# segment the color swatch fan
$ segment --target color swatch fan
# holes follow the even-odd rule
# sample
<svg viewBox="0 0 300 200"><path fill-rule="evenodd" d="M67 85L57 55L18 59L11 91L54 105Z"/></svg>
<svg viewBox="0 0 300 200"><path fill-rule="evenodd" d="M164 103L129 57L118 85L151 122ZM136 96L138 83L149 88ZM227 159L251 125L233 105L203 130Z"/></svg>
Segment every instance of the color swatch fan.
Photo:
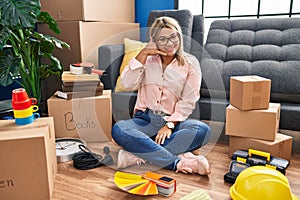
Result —
<svg viewBox="0 0 300 200"><path fill-rule="evenodd" d="M143 195L153 195L160 194L165 196L169 196L175 192L176 190L176 182L174 179L151 172L146 172L145 174L141 175L134 174L117 171L114 176L114 181L117 186L121 189L127 192L132 194Z"/></svg>
<svg viewBox="0 0 300 200"><path fill-rule="evenodd" d="M115 173L114 180L115 184L121 189L128 192L129 193L141 195L154 195L158 194L158 191L155 183L149 180L145 179L140 175L125 173L119 171Z"/></svg>

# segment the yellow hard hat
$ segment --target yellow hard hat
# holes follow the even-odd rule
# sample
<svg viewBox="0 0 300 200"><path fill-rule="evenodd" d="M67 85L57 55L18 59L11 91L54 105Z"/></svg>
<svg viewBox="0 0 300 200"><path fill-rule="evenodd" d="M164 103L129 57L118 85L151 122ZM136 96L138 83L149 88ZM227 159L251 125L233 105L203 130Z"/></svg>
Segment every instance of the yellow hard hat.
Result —
<svg viewBox="0 0 300 200"><path fill-rule="evenodd" d="M231 198L234 200L256 200L260 199L269 200L298 200L298 198L291 192L288 180L283 174L276 170L269 167L263 166L254 166L245 169L239 174L234 184L231 186L230 191Z"/></svg>

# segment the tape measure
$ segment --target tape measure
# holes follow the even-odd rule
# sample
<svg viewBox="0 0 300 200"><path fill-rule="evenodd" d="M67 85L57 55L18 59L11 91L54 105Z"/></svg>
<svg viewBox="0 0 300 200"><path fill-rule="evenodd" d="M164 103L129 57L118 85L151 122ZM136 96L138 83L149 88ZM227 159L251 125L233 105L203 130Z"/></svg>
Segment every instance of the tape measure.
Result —
<svg viewBox="0 0 300 200"><path fill-rule="evenodd" d="M93 63L85 62L84 63L80 63L72 64L70 66L70 72L73 74L79 75L82 74L89 74L93 73L101 75L105 74L105 71L103 70L94 69L94 67Z"/></svg>

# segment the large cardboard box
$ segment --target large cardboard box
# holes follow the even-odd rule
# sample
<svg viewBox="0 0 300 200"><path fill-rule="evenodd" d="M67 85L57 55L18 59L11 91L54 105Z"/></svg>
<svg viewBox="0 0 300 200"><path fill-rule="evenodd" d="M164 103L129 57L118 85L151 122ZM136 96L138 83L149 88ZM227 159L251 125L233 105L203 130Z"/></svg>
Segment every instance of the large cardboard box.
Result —
<svg viewBox="0 0 300 200"><path fill-rule="evenodd" d="M267 109L269 105L270 100L271 80L258 76L252 75L254 76L234 76L230 78L230 104L242 110L263 109Z"/></svg>
<svg viewBox="0 0 300 200"><path fill-rule="evenodd" d="M48 12L56 21L111 21L130 22L134 22L135 18L135 0L112 0L108 1L104 0L41 0L41 9Z"/></svg>
<svg viewBox="0 0 300 200"><path fill-rule="evenodd" d="M53 32L49 30L48 26L44 24L38 24L37 29L42 33L53 36L63 41L68 43L70 46L70 50L65 48L61 49L56 48L53 53L62 63L64 66L64 70L69 70L69 65L74 63L81 62L93 62L96 68L98 65L98 48L103 45L112 44L124 44L124 38L129 38L135 40L139 40L140 36L139 25L138 23L107 22L94 22L72 21L69 22L58 22L58 26L61 32L59 35L54 34Z"/></svg>
<svg viewBox="0 0 300 200"><path fill-rule="evenodd" d="M80 138L87 142L97 142L110 141L111 139L112 118L111 97L111 90L104 90L103 95L99 96L82 98L72 99L68 100L59 98L55 96L50 97L47 102L48 106L48 110L49 116L53 116L54 120L56 135L57 138L65 137Z"/></svg>
<svg viewBox="0 0 300 200"><path fill-rule="evenodd" d="M0 167L0 199L14 200L25 199L35 200L50 199L53 191L55 177L57 170L57 165L55 143L55 137L54 126L52 117L44 117L35 120L33 123L22 126L15 125L15 120L0 120L0 158L1 162Z"/></svg>
<svg viewBox="0 0 300 200"><path fill-rule="evenodd" d="M274 156L290 160L291 156L292 148L292 137L277 132L276 136L275 141L269 141L257 139L240 137L232 136L230 136L229 143L229 156L231 157L234 152L238 150L243 150L254 149L266 152L268 152L273 156Z"/></svg>
<svg viewBox="0 0 300 200"><path fill-rule="evenodd" d="M280 115L280 104L276 103L270 103L268 109L256 110L243 111L231 105L226 108L226 123L225 134L228 135L234 136L247 137L261 139L273 141L275 140L276 133L278 132Z"/></svg>

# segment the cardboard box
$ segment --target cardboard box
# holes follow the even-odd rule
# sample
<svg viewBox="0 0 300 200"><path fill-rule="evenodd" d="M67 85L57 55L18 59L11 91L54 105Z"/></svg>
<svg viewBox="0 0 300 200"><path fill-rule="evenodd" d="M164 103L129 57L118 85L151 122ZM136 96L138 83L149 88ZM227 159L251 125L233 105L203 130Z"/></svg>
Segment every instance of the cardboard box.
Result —
<svg viewBox="0 0 300 200"><path fill-rule="evenodd" d="M70 50L65 48L61 49L56 48L53 52L53 55L57 57L62 63L64 67L64 70L69 70L69 65L74 63L81 62L92 62L97 68L98 64L98 48L103 45L112 44L124 44L124 38L129 38L135 40L139 40L140 37L139 24L137 23L105 22L93 22L73 21L68 22L58 22L58 26L61 31L62 32L58 35L49 30L48 26L44 24L38 24L37 28L39 32L56 37L56 38L68 43L70 46Z"/></svg>
<svg viewBox="0 0 300 200"><path fill-rule="evenodd" d="M11 200L28 199L32 200L51 199L51 195L52 195L57 167L54 126L52 117L44 117L35 120L33 123L22 126L15 125L15 120L0 120L0 158L1 162L0 167L0 199L7 199Z"/></svg>
<svg viewBox="0 0 300 200"><path fill-rule="evenodd" d="M270 99L271 81L272 80L257 76L234 76L230 78L230 104L242 110L263 109L267 109L269 105Z"/></svg>
<svg viewBox="0 0 300 200"><path fill-rule="evenodd" d="M251 148L252 149L268 152L273 156L279 157L285 159L290 160L291 156L292 148L292 137L277 132L276 136L275 141L269 141L257 139L240 137L232 136L230 136L229 143L229 156L231 157L234 152L238 150L247 150Z"/></svg>
<svg viewBox="0 0 300 200"><path fill-rule="evenodd" d="M270 103L268 109L258 110L243 111L231 105L226 108L226 123L225 134L227 135L253 138L274 141L276 133L278 132L280 115L280 103Z"/></svg>
<svg viewBox="0 0 300 200"><path fill-rule="evenodd" d="M46 11L57 21L109 21L130 22L134 22L135 18L135 0L112 0L108 1L102 0L47 0L41 0L41 7L42 11Z"/></svg>
<svg viewBox="0 0 300 200"><path fill-rule="evenodd" d="M104 90L103 95L99 96L82 98L72 99L68 100L59 98L55 96L50 97L47 102L48 106L48 110L49 116L53 116L54 120L56 135L57 138L65 137L80 138L87 142L96 142L111 141L112 116L111 97L111 90Z"/></svg>

